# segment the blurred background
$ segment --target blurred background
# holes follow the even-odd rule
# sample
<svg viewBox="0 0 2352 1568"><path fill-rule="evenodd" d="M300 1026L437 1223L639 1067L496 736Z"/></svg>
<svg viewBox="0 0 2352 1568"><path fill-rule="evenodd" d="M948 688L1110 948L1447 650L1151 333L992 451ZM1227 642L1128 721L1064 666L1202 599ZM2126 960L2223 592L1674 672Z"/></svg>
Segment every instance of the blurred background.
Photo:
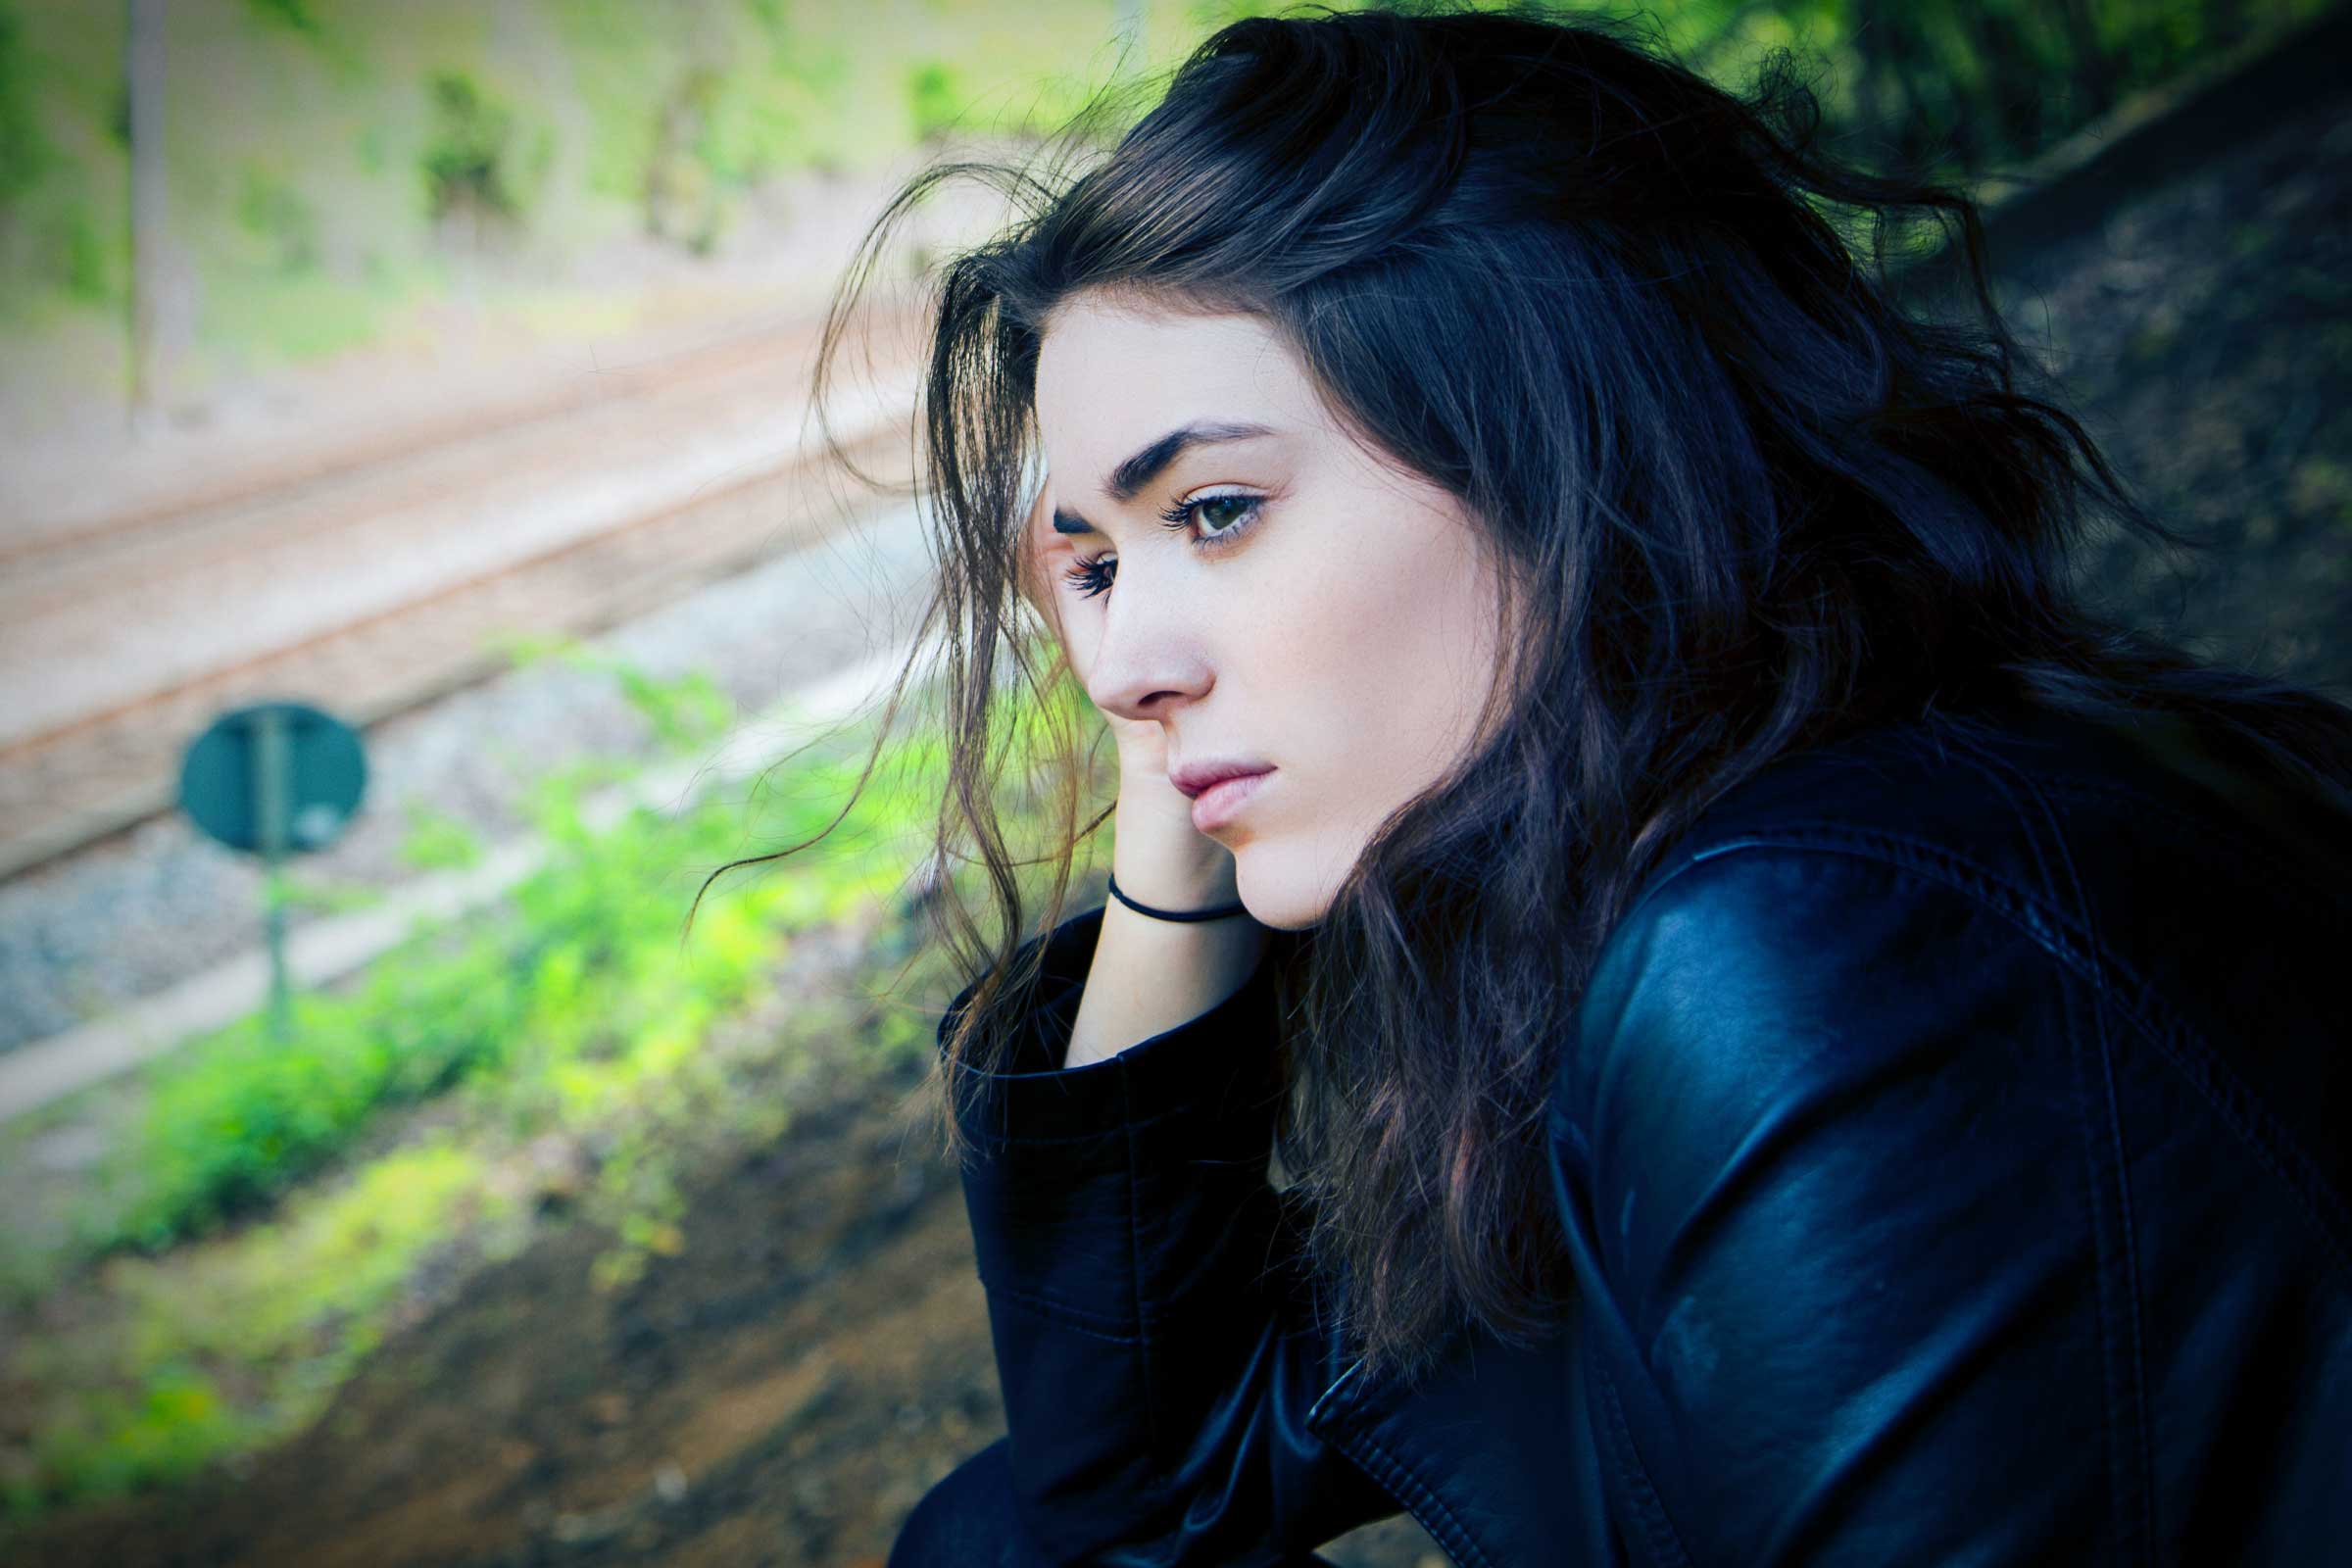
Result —
<svg viewBox="0 0 2352 1568"><path fill-rule="evenodd" d="M712 869L808 839L848 802L877 683L898 669L930 581L908 423L929 269L1004 216L984 186L941 187L882 254L826 418L875 485L818 452L808 376L817 326L860 236L907 175L939 159L1021 157L1103 88L1137 93L1244 4L1127 0L0 0L0 1556L28 1563L880 1563L907 1507L1004 1423L956 1179L910 1117L940 1010L958 983L923 939L920 859L940 769L918 727L894 740L857 808L817 850L720 877L683 922ZM1664 0L1642 11L1687 61L1736 88L1767 49L1796 48L1839 151L1872 169L1933 172L1985 201L1998 299L2144 499L2214 548L2182 561L2096 540L2084 589L2195 649L2352 696L2352 62L2346 7L2314 0ZM1399 1516L1329 1548L1348 1568L1441 1568L1429 1540Z"/></svg>

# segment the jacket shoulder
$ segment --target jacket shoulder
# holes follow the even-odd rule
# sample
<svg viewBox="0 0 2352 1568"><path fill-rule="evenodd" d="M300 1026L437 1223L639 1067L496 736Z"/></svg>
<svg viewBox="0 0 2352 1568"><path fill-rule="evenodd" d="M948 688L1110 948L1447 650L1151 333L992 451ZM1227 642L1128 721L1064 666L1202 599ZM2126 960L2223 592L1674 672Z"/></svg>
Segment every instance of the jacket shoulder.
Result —
<svg viewBox="0 0 2352 1568"><path fill-rule="evenodd" d="M2344 1266L2352 1003L2328 977L2352 915L2346 813L2198 736L2032 714L1967 732L1893 725L1782 760L1710 806L1648 878L1598 956L1562 1059L1548 1125L1556 1196L1604 1375L1617 1466L1641 1479L1624 1504L1646 1530L1733 1555L1760 1542L1821 1561L2057 1559L2062 1544L2130 1539L2148 1497L2214 1496L2214 1536L2276 1541L2343 1515L2328 1395L2291 1396L2306 1445L2260 1479L2234 1471L2232 1455L2280 1423L2240 1400L2242 1353L2320 1359L2346 1345L2341 1311L2297 1315ZM2157 1435L2141 1386L2160 1387L2177 1413ZM1971 1497L2030 1497L2028 1511L1984 1511ZM2221 1360L2175 1353L2195 1339Z"/></svg>
<svg viewBox="0 0 2352 1568"><path fill-rule="evenodd" d="M1978 922L1977 938L1999 932L2045 952L2097 998L2100 1027L2132 1029L2263 1139L2320 1160L2334 1191L2352 1188L2352 1154L2336 1131L2352 1113L2352 1074L2342 1070L2340 1042L2352 1036L2352 990L2322 981L2340 961L2341 933L2352 928L2352 803L2268 765L2243 745L2171 719L2113 724L2023 706L1978 720L1889 723L1777 760L1709 806L1647 877L1620 927L1631 941L1646 903L1707 904L1715 922L1788 920L1787 893L1706 893L1689 883L1704 867L1770 850L1789 865L1747 873L1751 887L1812 867L1816 901L1830 896L1829 862L1886 873L1833 880L1847 906L1810 926L1803 963L1856 959L1852 948L1938 889L1997 921Z"/></svg>
<svg viewBox="0 0 2352 1568"><path fill-rule="evenodd" d="M2158 968L2253 935L2308 947L2315 931L2352 920L2352 797L2329 795L2272 769L2242 747L2173 718L2106 723L2022 705L1977 718L1936 717L1882 725L1779 759L1708 807L1644 881L1635 906L1700 862L1745 847L1804 849L1893 863L2002 909L2055 950L2084 964L2101 949L2110 959Z"/></svg>

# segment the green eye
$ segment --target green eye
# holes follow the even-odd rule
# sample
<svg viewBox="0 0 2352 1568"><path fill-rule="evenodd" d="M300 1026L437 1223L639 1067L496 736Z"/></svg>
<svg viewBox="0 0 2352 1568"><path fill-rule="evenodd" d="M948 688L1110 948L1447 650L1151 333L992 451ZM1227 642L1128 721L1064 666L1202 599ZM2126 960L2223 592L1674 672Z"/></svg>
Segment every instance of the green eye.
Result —
<svg viewBox="0 0 2352 1568"><path fill-rule="evenodd" d="M1209 496L1179 504L1163 512L1161 515L1171 527L1182 528L1191 526L1197 514L1205 514L1209 508L1230 508L1235 510L1226 514L1227 525L1194 541L1198 548L1210 548L1253 525L1263 499L1246 494L1229 494Z"/></svg>
<svg viewBox="0 0 2352 1568"><path fill-rule="evenodd" d="M1234 509L1224 518L1226 524L1209 537L1222 537L1246 524L1254 504L1253 498L1237 495L1222 495L1206 498L1188 504L1185 511L1197 514L1204 518L1211 517L1211 509L1222 508Z"/></svg>

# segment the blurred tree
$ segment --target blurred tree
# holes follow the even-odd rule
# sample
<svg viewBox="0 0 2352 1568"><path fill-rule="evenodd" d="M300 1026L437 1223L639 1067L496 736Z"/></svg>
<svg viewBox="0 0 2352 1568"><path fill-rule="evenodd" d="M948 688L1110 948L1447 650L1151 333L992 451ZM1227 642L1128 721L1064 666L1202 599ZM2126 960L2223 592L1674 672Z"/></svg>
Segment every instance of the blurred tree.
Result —
<svg viewBox="0 0 2352 1568"><path fill-rule="evenodd" d="M157 419L165 376L162 343L168 332L160 313L171 222L165 166L164 98L166 60L164 0L129 0L124 40L129 136L129 242L132 260L127 345L128 416L133 429L151 428Z"/></svg>
<svg viewBox="0 0 2352 1568"><path fill-rule="evenodd" d="M317 35L323 31L316 15L310 10L307 0L246 0L252 12L266 21L280 24L296 32Z"/></svg>
<svg viewBox="0 0 2352 1568"><path fill-rule="evenodd" d="M1959 180L2005 172L2115 109L2126 95L2160 83L2206 57L2240 44L2261 26L2284 24L2327 9L2327 0L1855 0L1810 6L1786 0L1777 6L1739 6L1696 22L1690 29L1701 69L1720 65L1750 34L1756 11L1809 23L1832 63L1843 51L1856 67L1849 129L1864 131L1886 150L1886 162Z"/></svg>
<svg viewBox="0 0 2352 1568"><path fill-rule="evenodd" d="M174 84L192 105L172 129L171 174L189 276L223 343L277 314L260 295L290 273L273 265L248 276L253 236L268 231L280 254L351 258L342 275L426 277L451 224L563 254L632 226L691 250L712 250L756 187L787 188L779 176L877 164L953 128L1016 133L1056 127L1131 38L1125 66L1148 72L1172 63L1215 26L1244 15L1298 12L1298 0L949 0L850 14L806 0L680 0L656 8L615 0L407 0L397 7L333 0L177 0L170 14L206 52ZM2139 92L2328 7L2328 0L1657 0L1641 11L1690 66L1728 84L1743 80L1760 51L1788 45L1819 89L1827 135L1862 164L1970 186L2022 167ZM122 318L134 290L125 0L0 0L0 308L29 326L48 303ZM292 202L236 181L254 160L315 209L315 237ZM920 12L921 25L876 24ZM402 189L368 177L391 170Z"/></svg>
<svg viewBox="0 0 2352 1568"><path fill-rule="evenodd" d="M16 200L37 182L52 153L34 116L29 74L21 23L12 7L0 6L0 230L9 222Z"/></svg>
<svg viewBox="0 0 2352 1568"><path fill-rule="evenodd" d="M250 162L239 170L235 212L240 228L262 243L267 257L265 265L284 274L300 273L318 265L322 252L319 218L315 205L289 181Z"/></svg>
<svg viewBox="0 0 2352 1568"><path fill-rule="evenodd" d="M934 60L917 64L909 71L908 91L914 133L918 141L929 143L939 141L956 125L968 95L958 89L955 74L946 63Z"/></svg>
<svg viewBox="0 0 2352 1568"><path fill-rule="evenodd" d="M426 188L428 217L438 225L456 224L478 244L485 224L517 220L521 208L512 180L513 114L491 99L466 73L446 70L432 73L426 84L432 107L432 124L419 162Z"/></svg>
<svg viewBox="0 0 2352 1568"><path fill-rule="evenodd" d="M645 173L643 204L645 231L652 237L672 241L701 256L713 249L723 222L722 204L705 150L714 107L726 84L721 70L699 61L686 67L662 104Z"/></svg>

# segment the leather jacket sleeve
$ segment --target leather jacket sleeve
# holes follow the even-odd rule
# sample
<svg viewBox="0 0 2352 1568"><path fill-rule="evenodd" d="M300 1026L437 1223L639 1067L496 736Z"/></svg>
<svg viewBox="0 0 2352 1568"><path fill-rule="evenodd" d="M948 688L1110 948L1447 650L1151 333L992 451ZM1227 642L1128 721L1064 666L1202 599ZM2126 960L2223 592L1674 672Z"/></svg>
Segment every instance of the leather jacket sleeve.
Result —
<svg viewBox="0 0 2352 1568"><path fill-rule="evenodd" d="M1648 1542L1650 1560L1702 1564L2010 1564L2141 1560L2144 1500L2118 1484L2130 1433L2132 1290L2093 1171L2113 1148L2085 981L2024 926L1921 868L1819 850L1741 846L1687 867L1630 913L1592 978L1550 1121L1558 1200L1590 1314L1594 1410L1628 1537Z"/></svg>
<svg viewBox="0 0 2352 1568"><path fill-rule="evenodd" d="M1098 906L1050 932L1036 1004L962 1126L977 1151L961 1175L1005 1410L1016 1509L1044 1562L1163 1565L1277 1563L1398 1507L1358 1469L1305 1431L1302 1415L1334 1375L1312 1298L1287 1245L1295 1220L1267 1177L1280 1087L1270 964L1211 1010L1098 1063L1060 1068L1103 912ZM941 1039L970 997L969 986L950 1004Z"/></svg>

